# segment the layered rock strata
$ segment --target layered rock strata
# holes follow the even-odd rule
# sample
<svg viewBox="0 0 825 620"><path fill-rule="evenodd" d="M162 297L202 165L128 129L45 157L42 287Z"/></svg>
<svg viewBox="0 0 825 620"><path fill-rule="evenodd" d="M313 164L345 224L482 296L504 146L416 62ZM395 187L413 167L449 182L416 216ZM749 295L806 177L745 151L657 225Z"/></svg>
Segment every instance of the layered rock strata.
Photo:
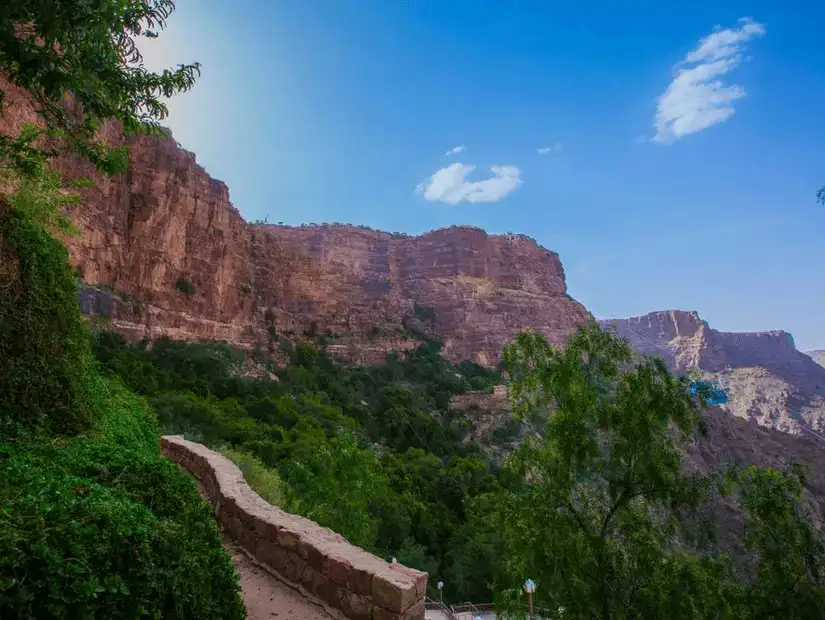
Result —
<svg viewBox="0 0 825 620"><path fill-rule="evenodd" d="M603 326L614 328L619 335L628 339L632 347L638 352L663 358L673 370L681 372L695 371L719 383L728 391L729 401L723 408L737 417L756 420L759 424L795 434L802 433L814 439L825 441L825 369L809 356L797 350L791 335L783 331L744 333L721 332L711 328L697 313L674 310L650 313L644 316L600 321Z"/></svg>
<svg viewBox="0 0 825 620"><path fill-rule="evenodd" d="M101 310L126 336L224 340L245 347L268 343L274 334L317 333L328 335L332 352L360 363L382 360L387 351L408 348L423 335L441 337L447 357L495 365L502 345L523 329L540 330L554 343L563 344L570 333L591 317L584 307L567 295L565 276L559 257L524 235L489 235L479 229L459 226L411 237L340 224L296 227L247 224L230 202L228 186L212 177L170 136L125 138L115 124L104 125L101 136L110 144L125 142L131 147L128 171L107 180L77 158L62 158L54 162L67 178L90 177L97 183L70 215L81 234L67 240L72 260L84 282L97 288L97 293L84 293L86 310ZM0 134L14 135L24 123L38 120L25 92L0 80L7 104L0 120Z"/></svg>

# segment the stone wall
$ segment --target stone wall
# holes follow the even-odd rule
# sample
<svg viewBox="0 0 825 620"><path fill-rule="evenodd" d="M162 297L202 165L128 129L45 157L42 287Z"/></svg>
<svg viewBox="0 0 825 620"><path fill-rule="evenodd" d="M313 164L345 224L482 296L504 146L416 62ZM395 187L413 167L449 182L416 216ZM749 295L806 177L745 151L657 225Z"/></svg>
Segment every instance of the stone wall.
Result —
<svg viewBox="0 0 825 620"><path fill-rule="evenodd" d="M166 436L161 438L162 452L195 476L200 482L207 499L214 508L216 518L232 539L239 544L250 557L304 594L339 615L357 620L423 620L428 574L395 563L391 564L349 543L342 536L307 519L286 512L266 502L247 485L240 470L227 458L196 443L185 440L182 436Z"/></svg>

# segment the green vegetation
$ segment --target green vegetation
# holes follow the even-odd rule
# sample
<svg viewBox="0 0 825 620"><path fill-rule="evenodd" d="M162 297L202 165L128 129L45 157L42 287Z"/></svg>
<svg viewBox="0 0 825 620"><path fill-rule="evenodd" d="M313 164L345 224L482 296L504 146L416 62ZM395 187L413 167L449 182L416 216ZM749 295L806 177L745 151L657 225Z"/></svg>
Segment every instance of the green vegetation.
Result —
<svg viewBox="0 0 825 620"><path fill-rule="evenodd" d="M195 290L194 285L188 277L184 275L180 275L177 279L175 283L175 288L180 292L186 295L191 296Z"/></svg>
<svg viewBox="0 0 825 620"><path fill-rule="evenodd" d="M12 83L26 90L36 101L37 111L45 126L42 132L0 137L0 163L29 174L41 167L42 155L66 152L79 153L106 173L125 171L128 153L125 147L108 148L94 136L104 119L118 119L127 133L160 131L158 121L166 117L168 111L161 99L192 88L200 70L199 63L182 65L155 75L144 68L135 42L140 36L155 37L175 8L172 0L139 0L126 3L102 3L86 0L5 0L0 6L0 69ZM83 114L74 113L66 107L67 95L82 108ZM47 149L38 138L42 136L55 138ZM0 90L0 112L5 104Z"/></svg>
<svg viewBox="0 0 825 620"><path fill-rule="evenodd" d="M524 600L520 588L525 575L535 575L539 586L534 598L539 606L552 610L564 607L564 618L821 618L825 603L823 539L801 498L802 471L798 467L786 472L753 467L742 470L735 467L708 476L688 475L682 471L679 448L702 431L700 404L689 394L690 378L671 376L661 359L635 359L627 344L593 325L572 336L564 352L552 349L541 336L522 334L515 344L505 348L513 395L522 412L544 406L554 409L545 440L527 439L502 472L510 483L502 488L491 521L508 542L495 589L504 607ZM738 564L714 545L706 508L712 499L736 493L745 519L745 545L750 555Z"/></svg>
<svg viewBox="0 0 825 620"><path fill-rule="evenodd" d="M348 539L385 557L393 556L417 566L447 575L455 561L470 561L461 549L452 548L453 534L466 523L466 507L474 497L495 487L495 479L475 446L463 443L464 431L457 413L448 409L451 397L476 385L486 388L502 380L498 374L465 362L459 369L441 357L437 343L425 344L402 360L391 354L383 365L356 369L336 363L323 352L303 343L291 348L291 366L277 372L279 382L239 376L244 354L219 343L189 343L167 340L129 345L118 334L97 333L92 348L101 365L110 375L121 377L131 389L147 397L166 433L181 433L222 451L252 474L248 482L263 495L276 498L278 504L344 534ZM490 598L484 581L477 587L478 596Z"/></svg>
<svg viewBox="0 0 825 620"><path fill-rule="evenodd" d="M0 618L233 618L239 620L245 616L232 563L221 548L218 530L209 509L199 495L192 479L159 454L154 416L147 405L115 382L96 377L91 380L92 396L102 416L86 435L57 441L1 443L0 449Z"/></svg>
<svg viewBox="0 0 825 620"><path fill-rule="evenodd" d="M261 460L249 453L244 451L225 446L219 451L225 456L234 462L242 472L246 481L261 497L274 506L285 506L287 502L286 487L275 470L266 467Z"/></svg>
<svg viewBox="0 0 825 620"><path fill-rule="evenodd" d="M471 389L486 390L501 382L501 375L465 362L457 366L442 358L436 341L370 368L350 368L334 362L325 352L300 343L289 348L291 364L273 381L241 376L244 354L225 345L163 341L128 346L122 337L83 325L66 249L51 235L75 232L63 212L78 200L46 164L48 156L62 152L79 153L107 174L125 169L126 147L106 148L95 136L103 120L119 119L127 133L156 130L167 110L160 99L191 87L200 67L194 63L155 75L142 68L134 37L156 35L175 6L171 1L8 0L0 5L0 71L34 98L44 128L25 127L18 136L0 136L0 174L11 195L0 197L0 618L244 618L238 582L208 505L200 498L194 481L159 453L159 431L181 433L225 452L268 500L331 527L363 547L431 573L430 587L443 578L447 601L497 599L502 609L517 609L525 600L520 586L527 575L537 581L536 605L574 619L807 619L825 616L825 545L819 523L803 495L804 469L729 468L706 476L684 474L681 457L685 444L701 431L701 407L685 378L672 376L660 361L633 357L626 343L590 325L573 336L564 352L551 348L541 336L523 334L504 353L519 414L542 431L527 439L499 472L486 462L477 446L465 442L466 420L450 408L451 397ZM745 558L731 559L714 540L712 507L723 499L738 506L744 517ZM514 422L493 433L496 441L513 440L521 426ZM416 318L433 319L433 310L415 305ZM187 295L195 289L184 276L175 285ZM277 338L274 315L267 320L273 347ZM318 325L311 323L305 335L318 337Z"/></svg>
<svg viewBox="0 0 825 620"><path fill-rule="evenodd" d="M38 200L39 195L52 198L52 178L26 180L10 201L0 198L0 306L0 438L40 429L45 432L72 433L83 429L91 422L92 412L88 387L91 359L88 338L79 312L74 274L69 266L67 249L44 229L42 212L50 213L47 200Z"/></svg>
<svg viewBox="0 0 825 620"><path fill-rule="evenodd" d="M441 357L437 342L423 345L403 359L391 354L383 365L347 368L306 344L291 348L291 364L278 372L279 382L239 377L242 354L224 345L163 340L131 346L116 334L98 333L93 348L103 367L149 398L165 429L219 447L245 465L251 485L281 505L344 534L354 543L431 573L430 586L443 579L448 602L496 600L503 609L520 609L525 601L520 587L527 575L539 582L536 605L548 609L565 608L565 618L811 618L812 610L825 609L825 584L822 580L823 540L801 500L802 469L729 468L706 477L682 473L680 445L701 431L701 403L689 392L690 378L672 376L660 360L634 357L627 344L593 325L574 335L564 352L551 348L541 336L524 334L504 352L518 415L547 431L527 438L500 472L489 466L474 445L464 443L463 419L448 407L450 398L473 387L485 390L502 381L499 374L465 362L457 367ZM717 543L710 504L724 496L735 497L747 523L745 544L752 554L735 562ZM493 433L495 441L511 441L523 427L517 418Z"/></svg>
<svg viewBox="0 0 825 620"><path fill-rule="evenodd" d="M44 129L26 125L18 136L0 136L0 178L6 194L0 196L0 618L222 618L240 620L246 616L232 562L222 548L218 529L193 480L159 453L157 417L144 400L127 390L118 380L101 377L91 351L89 331L80 316L74 270L69 266L67 249L51 235L75 233L64 212L81 198L65 190L89 186L88 179L64 185L58 172L48 169L47 156L63 151L83 154L106 173L125 168L126 148L108 149L94 139L95 130L108 118L120 119L127 132L155 127L154 120L165 115L157 96L168 96L191 85L195 65L154 76L136 64L132 35L141 34L143 24L160 27L174 5L170 2L98 3L84 0L32 2L13 0L0 5L0 71L34 98ZM68 94L83 109L62 107Z"/></svg>
<svg viewBox="0 0 825 620"><path fill-rule="evenodd" d="M427 307L421 306L416 303L414 306L414 313L417 318L424 320L430 320L434 318L435 314L434 309Z"/></svg>
<svg viewBox="0 0 825 620"><path fill-rule="evenodd" d="M7 618L215 618L244 618L244 612L232 563L222 548L215 522L191 479L160 455L155 415L143 400L126 390L117 379L103 379L91 352L89 332L80 317L75 280L65 247L50 235L43 224L60 224L51 202L54 197L54 175L18 179L19 191L0 201L0 252L3 266L0 301L0 588L0 617Z"/></svg>

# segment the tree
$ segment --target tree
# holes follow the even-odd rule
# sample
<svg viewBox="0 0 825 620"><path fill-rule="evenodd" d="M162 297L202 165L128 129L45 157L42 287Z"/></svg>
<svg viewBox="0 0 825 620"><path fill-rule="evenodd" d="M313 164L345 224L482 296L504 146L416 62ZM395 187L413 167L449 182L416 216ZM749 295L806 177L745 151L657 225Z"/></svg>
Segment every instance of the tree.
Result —
<svg viewBox="0 0 825 620"><path fill-rule="evenodd" d="M739 492L741 504L746 511L745 545L758 559L753 566L755 575L747 590L746 603L751 618L768 620L818 618L825 616L825 545L821 529L811 517L813 508L802 498L805 469L797 465L785 471L754 467L735 469L731 478Z"/></svg>
<svg viewBox="0 0 825 620"><path fill-rule="evenodd" d="M67 151L80 153L107 174L125 170L127 152L122 148L109 149L95 136L103 120L118 119L127 134L160 131L159 123L169 112L161 99L191 88L200 72L200 64L182 64L157 74L145 70L136 42L137 37L155 37L175 8L173 0L132 0L128 2L102 2L98 0L4 0L0 5L0 70L10 82L28 91L36 102L37 112L46 127L41 134L52 138L47 149L35 140L38 136L22 139L0 135L0 162L29 174L42 167L44 157ZM5 92L0 91L0 113L3 109Z"/></svg>
<svg viewBox="0 0 825 620"><path fill-rule="evenodd" d="M552 348L540 334L521 334L513 345L505 347L504 358L511 377L511 391L519 416L532 409L546 407L552 410L546 440L527 439L506 465L504 475L512 481L497 503L496 522L507 541L507 553L495 588L502 604L518 603L521 585L528 576L539 583L534 599L538 607L565 608L565 618L729 618L735 587L728 578L730 570L726 560L690 554L691 533L683 519L705 500L709 487L708 480L683 475L679 447L701 427L701 405L690 392L690 378L672 376L660 359L634 357L627 343L591 324L573 335L564 351Z"/></svg>
<svg viewBox="0 0 825 620"><path fill-rule="evenodd" d="M344 432L329 439L321 426L304 418L286 433L286 439L280 447L283 457L279 468L282 479L289 485L288 507L291 511L305 516L344 535L355 545L372 548L376 539L378 525L370 509L389 493L387 480L374 453L360 448L352 434Z"/></svg>

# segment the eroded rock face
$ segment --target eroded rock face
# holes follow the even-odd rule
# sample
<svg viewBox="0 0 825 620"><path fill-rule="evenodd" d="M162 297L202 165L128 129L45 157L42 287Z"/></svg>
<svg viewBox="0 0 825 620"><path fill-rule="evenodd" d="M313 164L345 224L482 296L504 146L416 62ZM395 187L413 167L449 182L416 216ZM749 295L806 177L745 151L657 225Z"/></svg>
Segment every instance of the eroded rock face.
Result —
<svg viewBox="0 0 825 620"><path fill-rule="evenodd" d="M795 434L803 433L815 439L817 435L825 436L825 369L809 356L797 350L791 335L782 331L750 333L733 333L714 330L694 312L676 311L660 311L637 317L601 321L602 326L612 326L620 336L627 338L634 349L641 353L662 357L673 370L684 372L694 369L723 384L729 392L729 402L723 407L735 416L755 420L759 424Z"/></svg>
<svg viewBox="0 0 825 620"><path fill-rule="evenodd" d="M128 172L106 180L77 158L62 158L56 163L66 177L91 176L97 184L70 216L82 234L67 240L72 260L86 284L121 292L113 302L102 301L103 289L85 296L85 308L108 315L113 326L131 338L169 336L175 338L224 340L246 348L270 341L272 335L309 332L332 335L330 351L361 363L380 361L389 350L412 347L410 332L441 337L446 357L495 365L502 345L523 329L542 331L553 344L565 344L568 335L591 318L583 306L567 295L564 272L559 257L525 236L492 236L477 228L459 227L434 231L417 237L401 236L345 225L291 227L247 224L230 202L227 185L210 177L191 153L184 150L169 136L127 138L131 152ZM10 134L36 118L23 92L0 82L10 104L0 122L0 133ZM124 140L116 125L108 124L101 133L110 144ZM135 303L123 303L123 293Z"/></svg>
<svg viewBox="0 0 825 620"><path fill-rule="evenodd" d="M805 351L806 355L810 356L814 361L821 365L825 367L825 350L813 350L809 351Z"/></svg>

